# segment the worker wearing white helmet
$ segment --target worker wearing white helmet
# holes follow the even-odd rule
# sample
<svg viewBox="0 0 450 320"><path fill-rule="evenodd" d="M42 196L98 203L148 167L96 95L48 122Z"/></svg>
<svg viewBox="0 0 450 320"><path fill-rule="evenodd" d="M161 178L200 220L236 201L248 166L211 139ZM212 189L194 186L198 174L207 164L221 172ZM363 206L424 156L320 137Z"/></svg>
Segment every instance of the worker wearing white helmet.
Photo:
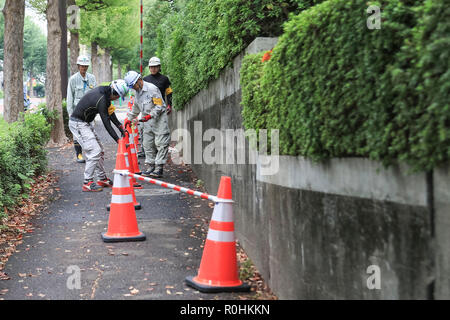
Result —
<svg viewBox="0 0 450 320"><path fill-rule="evenodd" d="M82 146L86 156L86 164L84 174L84 182L82 188L83 191L101 191L103 187L112 187L112 181L107 178L104 166L104 150L92 123L98 113L99 114L105 128L111 137L118 143L119 137L113 128L111 122L116 126L123 135L124 131L122 126L114 112L115 108L111 103L112 100L125 97L129 89L127 83L122 79L112 81L111 85L97 87L85 94L78 103L69 120L69 127L74 137L79 141ZM97 183L93 182L95 173L97 176Z"/></svg>
<svg viewBox="0 0 450 320"><path fill-rule="evenodd" d="M75 108L80 100L83 96L85 94L96 86L96 80L94 75L87 72L87 70L90 64L90 61L88 57L84 55L80 55L77 59L78 72L71 76L68 82L67 95L67 99L66 97L68 115L71 116ZM80 163L84 163L85 161L82 155L82 148L78 141L74 139L74 146L76 154L76 161Z"/></svg>
<svg viewBox="0 0 450 320"><path fill-rule="evenodd" d="M125 76L124 80L128 83L129 87L134 89L136 93L134 104L124 123L125 127L135 120L140 113L142 114L141 121L144 121L143 132L143 144L145 155L145 164L149 167L141 175L146 176L161 177L163 174L163 168L167 160L168 154L168 149L170 141L170 133L168 123L168 119L166 111L166 106L159 90L156 86L143 80L140 74L135 71L129 71Z"/></svg>
<svg viewBox="0 0 450 320"><path fill-rule="evenodd" d="M161 60L157 57L153 57L149 59L148 67L149 66L150 75L143 78L144 81L151 83L158 87L165 102L167 106L167 114L170 114L172 110L172 93L173 91L171 87L171 83L168 77L162 74L161 73Z"/></svg>

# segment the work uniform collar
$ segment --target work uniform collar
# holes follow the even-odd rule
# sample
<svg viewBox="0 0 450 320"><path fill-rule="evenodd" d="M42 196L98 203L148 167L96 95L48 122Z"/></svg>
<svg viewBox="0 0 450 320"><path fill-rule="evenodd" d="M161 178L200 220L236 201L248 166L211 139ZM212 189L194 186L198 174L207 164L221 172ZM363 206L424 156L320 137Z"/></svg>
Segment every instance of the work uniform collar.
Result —
<svg viewBox="0 0 450 320"><path fill-rule="evenodd" d="M140 92L148 91L148 86L146 82L144 81L143 80L143 85L141 91Z"/></svg>
<svg viewBox="0 0 450 320"><path fill-rule="evenodd" d="M87 81L88 79L88 75L87 71L84 78L78 70L79 77L80 76L83 81Z"/></svg>

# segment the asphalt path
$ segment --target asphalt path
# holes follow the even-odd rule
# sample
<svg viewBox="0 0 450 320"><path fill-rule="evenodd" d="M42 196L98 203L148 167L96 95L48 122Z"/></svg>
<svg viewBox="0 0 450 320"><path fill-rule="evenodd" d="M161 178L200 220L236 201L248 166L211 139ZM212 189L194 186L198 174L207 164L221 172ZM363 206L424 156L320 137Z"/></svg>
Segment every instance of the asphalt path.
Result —
<svg viewBox="0 0 450 320"><path fill-rule="evenodd" d="M84 164L76 163L73 147L69 145L62 148L49 149L49 168L59 176L58 184L54 186L54 199L43 212L33 219L34 232L25 235L17 250L9 259L3 271L12 279L0 281L0 290L4 293L0 298L7 300L66 300L81 300L162 299L166 300L183 299L191 300L208 299L238 299L246 294L249 298L252 293L201 293L187 286L184 281L185 277L197 274L202 255L203 245L212 211L210 202L143 182L144 189L135 191L137 199L144 209L136 211L139 229L146 235L146 240L141 242L104 243L101 238L101 233L106 231L109 217L106 208L111 199L111 189L104 189L101 193L81 192ZM188 167L172 164L165 167L164 181L195 189L193 174ZM98 117L95 127L105 148L105 165L108 173L114 169L117 145L104 128ZM123 119L126 110L122 108L117 111L119 119ZM76 271L79 270L79 289L77 284Z"/></svg>

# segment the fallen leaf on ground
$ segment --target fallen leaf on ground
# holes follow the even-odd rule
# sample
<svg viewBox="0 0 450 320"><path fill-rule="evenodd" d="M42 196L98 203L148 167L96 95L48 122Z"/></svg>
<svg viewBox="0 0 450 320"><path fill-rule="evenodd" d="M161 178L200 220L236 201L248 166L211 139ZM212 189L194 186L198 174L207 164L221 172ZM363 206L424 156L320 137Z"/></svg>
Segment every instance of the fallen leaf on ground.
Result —
<svg viewBox="0 0 450 320"><path fill-rule="evenodd" d="M10 278L6 273L2 272L0 272L0 280L10 280Z"/></svg>
<svg viewBox="0 0 450 320"><path fill-rule="evenodd" d="M133 289L129 292L133 295L134 295L140 292L139 291L138 289Z"/></svg>

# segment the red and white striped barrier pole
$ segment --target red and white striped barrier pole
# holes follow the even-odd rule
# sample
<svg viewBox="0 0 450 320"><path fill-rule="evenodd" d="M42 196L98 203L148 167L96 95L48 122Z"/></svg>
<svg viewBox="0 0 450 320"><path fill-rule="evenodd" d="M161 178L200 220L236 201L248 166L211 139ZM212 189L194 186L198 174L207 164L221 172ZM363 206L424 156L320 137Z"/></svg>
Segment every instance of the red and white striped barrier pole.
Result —
<svg viewBox="0 0 450 320"><path fill-rule="evenodd" d="M112 172L122 175L127 175L134 178L138 180L145 181L165 188L172 189L176 191L185 193L190 195L197 196L203 199L207 199L214 202L234 202L231 200L223 199L219 199L217 196L211 195L179 186L154 179L145 177L135 174L131 173L126 170L115 170Z"/></svg>

